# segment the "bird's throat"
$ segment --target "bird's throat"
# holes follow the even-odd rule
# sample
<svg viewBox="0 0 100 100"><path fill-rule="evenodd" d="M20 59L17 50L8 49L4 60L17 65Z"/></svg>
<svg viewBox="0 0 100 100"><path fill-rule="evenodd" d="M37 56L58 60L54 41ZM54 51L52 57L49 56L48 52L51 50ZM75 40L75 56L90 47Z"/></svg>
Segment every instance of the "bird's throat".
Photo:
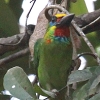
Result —
<svg viewBox="0 0 100 100"><path fill-rule="evenodd" d="M57 27L59 28L53 26L53 28L52 26L46 34L45 34L44 38L47 44L52 43L54 41L68 43L69 45L70 41L70 29L69 28L65 26L61 27Z"/></svg>
<svg viewBox="0 0 100 100"><path fill-rule="evenodd" d="M63 37L70 37L70 29L68 27L64 26L62 27L60 27L56 28L54 35L56 36Z"/></svg>

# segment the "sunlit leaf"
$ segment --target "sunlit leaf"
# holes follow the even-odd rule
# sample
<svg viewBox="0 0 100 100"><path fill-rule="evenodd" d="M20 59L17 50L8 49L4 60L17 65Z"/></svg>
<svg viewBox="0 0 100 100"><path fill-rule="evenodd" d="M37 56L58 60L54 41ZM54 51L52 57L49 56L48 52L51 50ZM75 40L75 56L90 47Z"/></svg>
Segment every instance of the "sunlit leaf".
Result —
<svg viewBox="0 0 100 100"><path fill-rule="evenodd" d="M84 0L77 0L77 2L76 3L72 3L71 1L70 6L70 10L69 8L70 12L77 14L75 15L83 14L87 12L87 8Z"/></svg>
<svg viewBox="0 0 100 100"><path fill-rule="evenodd" d="M6 3L9 3L10 0L5 0Z"/></svg>
<svg viewBox="0 0 100 100"><path fill-rule="evenodd" d="M23 69L19 67L16 67L9 69L5 75L4 78L4 84L3 82L4 86L5 89L10 91L10 92L13 96L18 98L22 100L36 100L36 96L35 93L33 89L33 87L24 71L23 70Z"/></svg>

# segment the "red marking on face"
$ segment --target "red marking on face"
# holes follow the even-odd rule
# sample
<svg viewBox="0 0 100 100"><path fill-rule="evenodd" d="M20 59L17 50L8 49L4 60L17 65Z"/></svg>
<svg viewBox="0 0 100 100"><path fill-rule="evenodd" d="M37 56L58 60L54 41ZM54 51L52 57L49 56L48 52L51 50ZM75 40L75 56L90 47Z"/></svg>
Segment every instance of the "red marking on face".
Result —
<svg viewBox="0 0 100 100"><path fill-rule="evenodd" d="M64 26L60 27L57 27L55 31L55 34L53 35L63 37L65 36L68 37L70 36L70 31L68 26ZM57 22L58 22L63 18L61 17L59 18L57 18Z"/></svg>
<svg viewBox="0 0 100 100"><path fill-rule="evenodd" d="M58 18L57 17L57 22L59 22L60 21L62 17Z"/></svg>
<svg viewBox="0 0 100 100"><path fill-rule="evenodd" d="M69 37L70 36L70 32L69 27L65 26L60 27L56 28L54 35L56 36L65 37L63 36Z"/></svg>

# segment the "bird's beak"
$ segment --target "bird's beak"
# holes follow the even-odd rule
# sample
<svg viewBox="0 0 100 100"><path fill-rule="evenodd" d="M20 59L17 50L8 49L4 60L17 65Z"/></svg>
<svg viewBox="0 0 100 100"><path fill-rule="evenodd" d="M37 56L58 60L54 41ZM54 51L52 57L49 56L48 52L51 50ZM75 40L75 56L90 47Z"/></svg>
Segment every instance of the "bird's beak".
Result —
<svg viewBox="0 0 100 100"><path fill-rule="evenodd" d="M65 26L69 26L74 17L75 14L70 14L68 15L63 17L56 25L58 27Z"/></svg>

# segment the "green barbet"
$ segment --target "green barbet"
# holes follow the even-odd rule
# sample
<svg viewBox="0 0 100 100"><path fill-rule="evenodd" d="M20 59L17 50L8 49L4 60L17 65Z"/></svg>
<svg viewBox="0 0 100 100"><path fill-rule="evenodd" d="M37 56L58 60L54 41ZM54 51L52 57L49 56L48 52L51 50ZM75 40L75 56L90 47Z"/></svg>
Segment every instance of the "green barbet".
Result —
<svg viewBox="0 0 100 100"><path fill-rule="evenodd" d="M68 72L67 72L70 66L72 58L72 46L70 38L70 28L69 30L70 24L74 16L74 14L71 14L67 16L68 15L64 14L60 13L62 14L57 14L54 16L52 16L51 21L50 21L47 29L46 34L45 34L43 39L39 39L35 44L34 49L34 65L37 72L37 74L39 81L41 87L46 90L51 91L55 90L56 89L58 91L64 87L66 85L68 76ZM50 100L66 100L66 96L65 98L66 93L66 89L61 91L57 94L56 98L50 98Z"/></svg>

